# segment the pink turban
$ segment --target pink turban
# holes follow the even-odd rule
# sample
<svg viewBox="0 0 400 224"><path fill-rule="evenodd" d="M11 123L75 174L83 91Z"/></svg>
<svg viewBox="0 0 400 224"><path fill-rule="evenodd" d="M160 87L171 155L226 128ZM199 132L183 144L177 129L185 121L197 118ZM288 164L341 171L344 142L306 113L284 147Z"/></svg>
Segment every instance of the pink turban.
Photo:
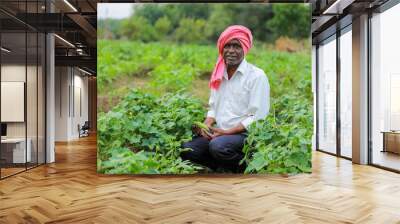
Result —
<svg viewBox="0 0 400 224"><path fill-rule="evenodd" d="M238 39L244 51L245 56L252 46L252 36L251 31L247 28L243 26L239 25L233 25L225 29L221 34L218 40L217 45L219 51L219 55L215 66L209 83L209 87L217 90L222 80L223 75L225 67L223 56L223 49L226 43L233 39Z"/></svg>

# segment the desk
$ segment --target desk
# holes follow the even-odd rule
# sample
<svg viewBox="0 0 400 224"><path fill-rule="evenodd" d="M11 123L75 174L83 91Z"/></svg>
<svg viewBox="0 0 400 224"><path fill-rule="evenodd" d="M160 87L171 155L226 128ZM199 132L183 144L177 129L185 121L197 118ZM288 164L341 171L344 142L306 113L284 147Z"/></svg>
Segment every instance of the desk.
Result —
<svg viewBox="0 0 400 224"><path fill-rule="evenodd" d="M400 131L385 131L380 133L383 133L383 151L381 152L390 152L398 154L400 154Z"/></svg>
<svg viewBox="0 0 400 224"><path fill-rule="evenodd" d="M30 162L31 160L31 148L32 142L30 138L27 138L27 146L26 155L25 152L25 138L8 138L4 139L1 139L2 150L1 154L2 158L6 160L6 163L21 163ZM27 158L27 161L24 160Z"/></svg>

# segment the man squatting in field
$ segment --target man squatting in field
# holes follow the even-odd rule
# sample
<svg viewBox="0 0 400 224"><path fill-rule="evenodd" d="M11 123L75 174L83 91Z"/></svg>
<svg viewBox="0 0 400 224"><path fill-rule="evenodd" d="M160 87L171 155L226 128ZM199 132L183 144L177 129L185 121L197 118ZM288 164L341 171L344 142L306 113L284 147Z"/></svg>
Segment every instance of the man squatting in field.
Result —
<svg viewBox="0 0 400 224"><path fill-rule="evenodd" d="M211 91L209 102L209 109L204 123L212 130L212 134L208 134L203 130L199 130L196 136L190 141L183 144L182 147L193 149L181 153L182 158L208 167L214 170L219 167L230 170L234 172L243 172L245 165L238 166L244 155L242 150L247 133L250 124L259 119L263 119L268 115L269 109L269 95L270 89L268 80L263 70L247 62L244 57L252 46L252 35L250 30L244 26L234 25L227 28L220 36L217 43L219 55L209 83ZM212 127L215 122L216 126Z"/></svg>

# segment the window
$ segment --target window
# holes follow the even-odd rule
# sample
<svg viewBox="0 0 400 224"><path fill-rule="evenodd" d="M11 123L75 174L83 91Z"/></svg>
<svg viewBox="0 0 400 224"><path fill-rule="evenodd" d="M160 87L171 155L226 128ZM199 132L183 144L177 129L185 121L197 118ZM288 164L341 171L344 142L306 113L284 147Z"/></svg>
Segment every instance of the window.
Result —
<svg viewBox="0 0 400 224"><path fill-rule="evenodd" d="M1 113L2 139L0 146L0 178L4 178L37 166L37 165L45 163L45 67L44 69L46 55L45 50L45 34L40 32L7 14L0 12L0 45L1 49L0 66L1 97L2 101L0 108ZM18 3L18 13L41 13L41 6L45 1L23 2ZM15 5L15 3L9 2L1 2L0 6Z"/></svg>
<svg viewBox="0 0 400 224"><path fill-rule="evenodd" d="M351 26L350 26L344 30L340 37L340 123L340 144L341 144L340 148L341 156L352 158L352 37Z"/></svg>
<svg viewBox="0 0 400 224"><path fill-rule="evenodd" d="M371 64L372 68L371 75L371 119L372 161L373 164L397 170L400 170L400 64L398 60L398 55L400 51L400 31L397 24L400 20L400 6L399 4L379 14L375 14L371 19L371 27L372 31L371 44Z"/></svg>
<svg viewBox="0 0 400 224"><path fill-rule="evenodd" d="M324 151L332 153L336 153L336 83L336 40L334 35L332 38L318 47L318 90L317 88L318 94L318 149Z"/></svg>

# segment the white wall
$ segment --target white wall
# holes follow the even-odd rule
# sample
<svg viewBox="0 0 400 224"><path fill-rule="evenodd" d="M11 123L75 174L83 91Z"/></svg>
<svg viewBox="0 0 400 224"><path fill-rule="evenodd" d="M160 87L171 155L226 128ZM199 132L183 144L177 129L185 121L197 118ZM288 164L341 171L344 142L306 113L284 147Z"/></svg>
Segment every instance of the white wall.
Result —
<svg viewBox="0 0 400 224"><path fill-rule="evenodd" d="M56 67L56 87L55 100L56 132L55 141L67 141L79 138L78 128L78 124L83 125L88 119L88 78L81 72L78 69L70 67ZM81 114L79 108L80 104L81 106Z"/></svg>
<svg viewBox="0 0 400 224"><path fill-rule="evenodd" d="M8 81L12 81L25 82L26 70L28 73L28 77L27 100L27 107L28 133L30 129L35 130L35 136L36 134L36 122L37 118L36 111L37 104L36 91L36 80L31 77L31 74L35 74L36 78L36 66L29 66L25 67L25 65L10 64L6 64L1 66L1 81L5 82ZM7 122L7 135L10 137L25 137L25 122ZM9 108L2 108L2 110L6 110ZM29 132L28 135L29 138Z"/></svg>
<svg viewBox="0 0 400 224"><path fill-rule="evenodd" d="M69 106L68 102L69 98L68 94L68 90L70 82L70 78L68 75L69 68L65 67L56 67L55 70L55 141L68 141L68 115L69 117L68 110Z"/></svg>
<svg viewBox="0 0 400 224"><path fill-rule="evenodd" d="M88 121L88 78L80 75L84 74L77 70L75 68L74 73L74 93L73 91L74 96L72 96L74 100L74 106L72 112L72 126L71 135L75 137L74 138L78 137L79 133L78 132L78 124L83 125L85 121Z"/></svg>
<svg viewBox="0 0 400 224"><path fill-rule="evenodd" d="M7 65L7 64L1 66L1 75L2 81L20 81L25 82L25 75L26 73L25 68L26 70L25 64L23 65Z"/></svg>
<svg viewBox="0 0 400 224"><path fill-rule="evenodd" d="M1 69L1 82L22 82L26 85L26 71L27 67L25 65L15 64L2 64ZM7 138L25 138L27 125L26 121L24 116L23 121L19 122L3 122L7 124ZM2 113L13 113L9 108L2 105L5 107L1 107ZM27 156L32 156L32 150L31 146L32 145L28 145L28 148L31 148L31 149L27 154ZM25 101L21 109L23 114L25 114ZM0 98L8 98L8 96L3 96ZM22 90L22 94L24 94L25 90ZM31 161L31 157L26 161ZM23 160L19 162L25 161L25 159L21 159ZM3 93L4 89L2 89L2 95ZM27 137L30 138L29 134ZM30 70L30 68L27 69ZM25 151L25 149L22 150Z"/></svg>
<svg viewBox="0 0 400 224"><path fill-rule="evenodd" d="M25 65L2 65L1 68L1 81L18 81L25 82L25 79L26 69ZM25 122L7 122L7 136L10 137L25 137ZM7 108L0 108L3 110L7 110Z"/></svg>
<svg viewBox="0 0 400 224"><path fill-rule="evenodd" d="M44 116L44 86L42 68L40 67L28 65L27 67L23 64L4 64L1 66L2 82L12 81L13 82L17 81L26 83L26 105L21 108L23 114L26 109L27 120L22 122L7 122L7 137L12 138L23 138L27 136L31 143L30 147L32 152L32 161L35 162L38 157L40 163L44 163L44 153L45 148L44 135L45 134L44 127L45 123ZM13 113L13 111L6 111L13 109L4 107L1 110ZM27 76L27 82L24 81ZM7 97L6 95L1 97Z"/></svg>

